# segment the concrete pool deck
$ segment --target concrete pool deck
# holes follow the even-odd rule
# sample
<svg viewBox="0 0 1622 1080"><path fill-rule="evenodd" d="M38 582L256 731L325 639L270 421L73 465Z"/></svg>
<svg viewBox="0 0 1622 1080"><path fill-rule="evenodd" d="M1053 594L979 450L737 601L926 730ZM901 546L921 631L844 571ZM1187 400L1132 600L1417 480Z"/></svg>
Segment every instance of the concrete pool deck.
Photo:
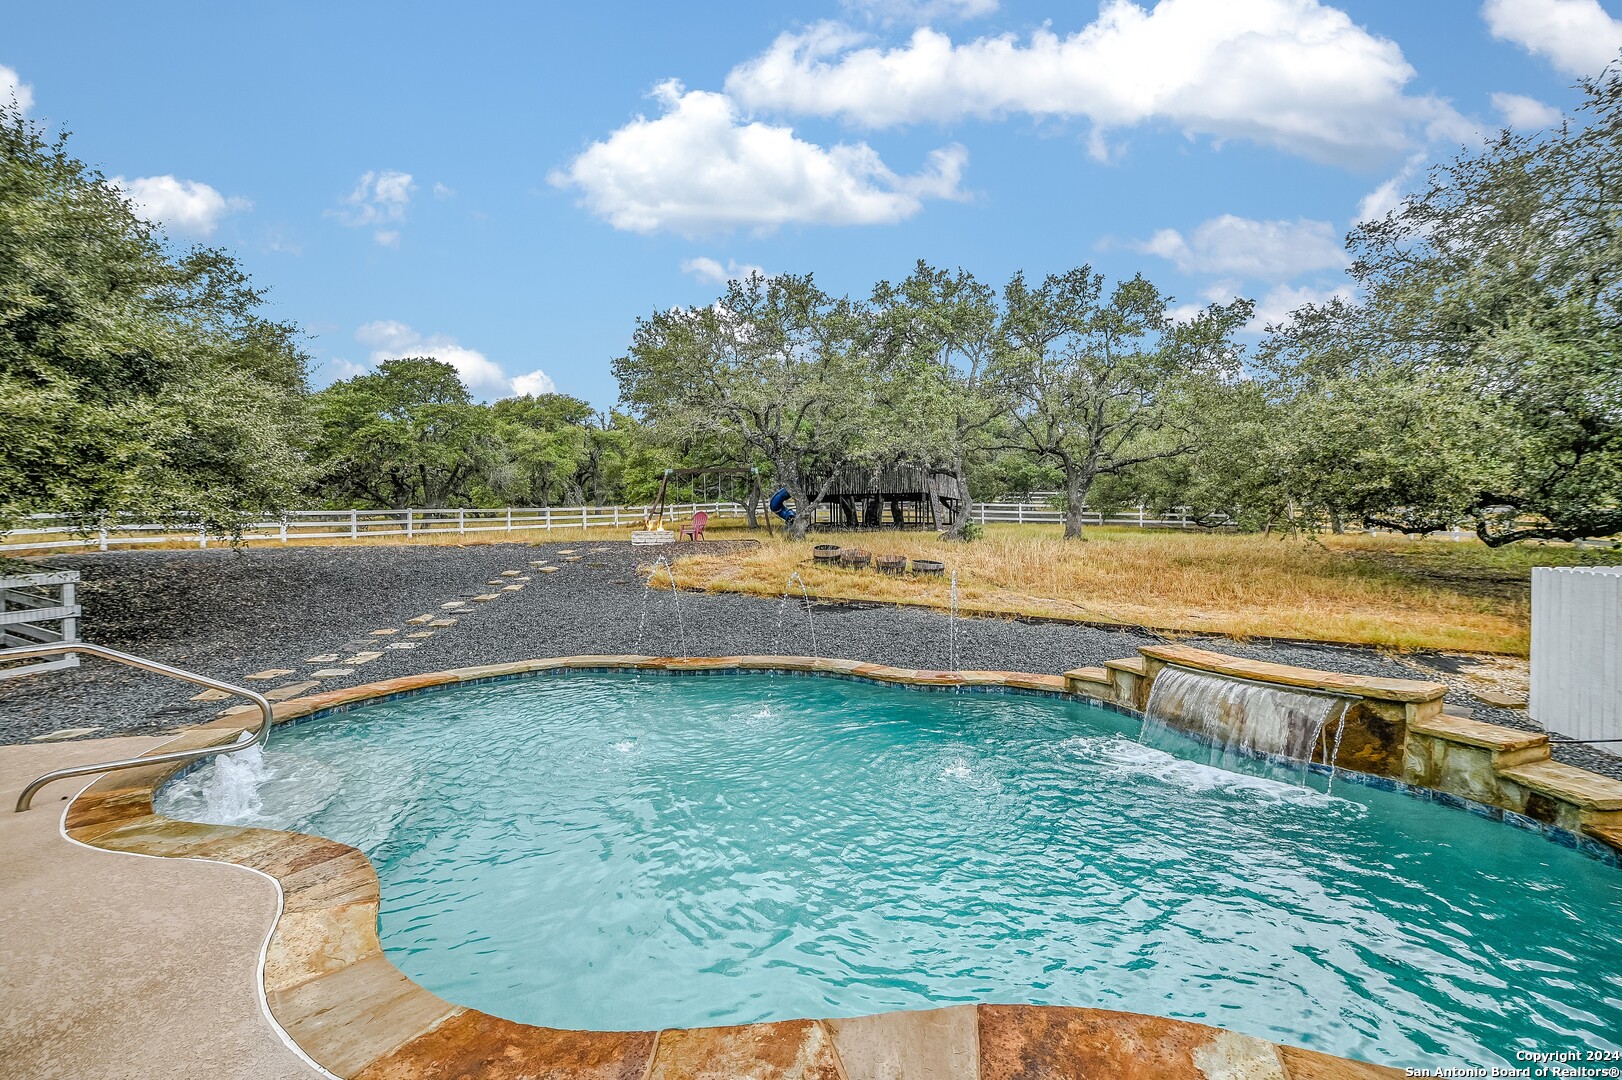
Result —
<svg viewBox="0 0 1622 1080"><path fill-rule="evenodd" d="M110 1078L133 1080L213 1076L297 1080L320 1077L281 1040L260 1009L258 959L279 907L274 884L255 874L221 863L143 858L96 850L66 840L59 831L66 802L91 778L60 782L42 792L34 809L22 815L9 812L23 785L46 770L142 754L168 740L162 737L128 737L103 740L0 747L0 972L0 1075L12 1080Z"/></svg>

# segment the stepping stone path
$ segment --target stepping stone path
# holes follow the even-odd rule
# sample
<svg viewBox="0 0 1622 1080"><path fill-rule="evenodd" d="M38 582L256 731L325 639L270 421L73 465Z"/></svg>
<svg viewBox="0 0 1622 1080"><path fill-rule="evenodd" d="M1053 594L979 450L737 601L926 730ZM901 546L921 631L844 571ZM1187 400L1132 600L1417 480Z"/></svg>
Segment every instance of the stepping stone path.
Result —
<svg viewBox="0 0 1622 1080"><path fill-rule="evenodd" d="M293 669L267 669L262 671L246 675L245 678L251 681L267 681L273 679L280 678L294 673Z"/></svg>
<svg viewBox="0 0 1622 1080"><path fill-rule="evenodd" d="M353 673L354 668L350 667L328 667L311 672L315 678L325 678L345 676Z"/></svg>
<svg viewBox="0 0 1622 1080"><path fill-rule="evenodd" d="M497 594L482 594L472 597L472 599L477 602L487 602L492 601L498 598Z"/></svg>
<svg viewBox="0 0 1622 1080"><path fill-rule="evenodd" d="M30 741L39 742L63 740L81 737L101 730L100 726L59 729L34 737Z"/></svg>
<svg viewBox="0 0 1622 1080"><path fill-rule="evenodd" d="M385 636L397 634L398 630L394 628L388 628L370 631L370 636Z"/></svg>
<svg viewBox="0 0 1622 1080"><path fill-rule="evenodd" d="M268 691L263 696L272 701L284 701L302 694L321 685L316 681L307 681L285 685Z"/></svg>
<svg viewBox="0 0 1622 1080"><path fill-rule="evenodd" d="M428 614L417 616L405 620L408 624L415 625L423 625L432 622L435 616Z"/></svg>
<svg viewBox="0 0 1622 1080"><path fill-rule="evenodd" d="M522 584L511 584L503 587L501 591L508 592L512 592L521 591L526 587Z"/></svg>
<svg viewBox="0 0 1622 1080"><path fill-rule="evenodd" d="M367 663L383 655L381 652L359 652L352 656L344 658L343 663L348 664L357 665Z"/></svg>
<svg viewBox="0 0 1622 1080"><path fill-rule="evenodd" d="M441 604L442 610L460 610L465 608L465 602L461 600L456 600Z"/></svg>
<svg viewBox="0 0 1622 1080"><path fill-rule="evenodd" d="M564 556L569 556L575 554L575 549L559 549L556 554Z"/></svg>
<svg viewBox="0 0 1622 1080"><path fill-rule="evenodd" d="M557 572L560 568L553 566L543 566L538 569L538 572L544 574L549 574Z"/></svg>
<svg viewBox="0 0 1622 1080"><path fill-rule="evenodd" d="M582 560L582 556L574 555L564 557L566 562L577 562Z"/></svg>
<svg viewBox="0 0 1622 1080"><path fill-rule="evenodd" d="M213 702L229 699L232 695L220 690L206 689L190 698L191 701L200 702Z"/></svg>
<svg viewBox="0 0 1622 1080"><path fill-rule="evenodd" d="M521 571L517 570L506 570L501 572L501 577L517 577L521 576Z"/></svg>
<svg viewBox="0 0 1622 1080"><path fill-rule="evenodd" d="M340 658L340 654L336 653L328 653L314 656L308 658L307 662L314 664L328 664L337 662Z"/></svg>
<svg viewBox="0 0 1622 1080"><path fill-rule="evenodd" d="M454 618L439 618L431 621L429 625L436 627L445 627L454 626L458 620Z"/></svg>

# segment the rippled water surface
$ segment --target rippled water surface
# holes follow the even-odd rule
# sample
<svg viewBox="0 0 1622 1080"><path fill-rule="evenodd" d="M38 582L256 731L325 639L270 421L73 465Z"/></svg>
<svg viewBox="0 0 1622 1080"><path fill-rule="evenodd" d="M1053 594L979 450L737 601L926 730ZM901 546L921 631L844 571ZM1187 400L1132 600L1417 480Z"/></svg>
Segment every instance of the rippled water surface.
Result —
<svg viewBox="0 0 1622 1080"><path fill-rule="evenodd" d="M1215 770L1136 744L1137 722L1084 705L1026 696L928 693L836 679L757 675L574 674L452 690L376 705L275 733L249 799L205 799L210 785L236 781L200 769L164 793L168 813L198 817L209 804L244 819L322 834L360 846L376 861L383 885L382 936L392 960L427 987L454 1001L528 1023L599 1029L690 1026L984 1002L1088 1005L1187 1018L1326 1051L1404 1066L1509 1062L1517 1051L1622 1047L1622 874L1528 834L1464 813L1345 783L1323 792Z"/></svg>

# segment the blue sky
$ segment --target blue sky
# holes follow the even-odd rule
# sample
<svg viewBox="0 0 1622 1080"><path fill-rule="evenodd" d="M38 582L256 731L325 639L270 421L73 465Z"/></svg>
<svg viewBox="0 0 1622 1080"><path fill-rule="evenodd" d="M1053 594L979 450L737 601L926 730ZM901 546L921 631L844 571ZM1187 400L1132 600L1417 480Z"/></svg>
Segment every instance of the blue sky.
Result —
<svg viewBox="0 0 1622 1080"><path fill-rule="evenodd" d="M393 355L433 353L456 364L481 398L552 387L609 407L617 395L608 362L626 347L635 317L663 307L712 301L728 271L813 272L829 291L865 293L876 279L903 277L917 258L968 269L997 286L1018 268L1037 276L1087 262L1114 277L1142 271L1187 305L1244 294L1272 316L1345 287L1339 243L1349 224L1437 161L1504 124L1533 130L1578 101L1574 79L1597 71L1622 45L1618 0L1159 0L1066 3L983 0L830 0L824 3L670 5L209 4L157 2L141 5L11 4L0 41L0 93L15 92L33 118L72 131L72 149L118 182L179 243L203 240L230 248L271 293L275 314L308 328L317 386Z"/></svg>

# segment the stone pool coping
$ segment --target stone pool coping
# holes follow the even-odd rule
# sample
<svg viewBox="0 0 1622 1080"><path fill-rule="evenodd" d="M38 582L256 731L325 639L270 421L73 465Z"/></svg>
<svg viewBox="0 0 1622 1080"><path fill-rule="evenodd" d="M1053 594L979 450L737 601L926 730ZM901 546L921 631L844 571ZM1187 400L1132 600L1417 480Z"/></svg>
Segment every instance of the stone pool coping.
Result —
<svg viewBox="0 0 1622 1080"><path fill-rule="evenodd" d="M68 837L105 850L233 863L263 872L279 883L284 903L264 955L263 988L271 1016L304 1053L334 1075L362 1080L469 1077L646 1080L727 1077L851 1080L925 1076L941 1080L1005 1080L1034 1075L1280 1080L1352 1080L1403 1075L1400 1071L1270 1042L1205 1025L1132 1013L1055 1006L971 1005L843 1019L782 1021L739 1026L635 1032L571 1031L521 1024L447 1002L415 983L387 959L377 935L380 889L373 865L360 850L326 838L277 830L185 823L153 813L153 797L183 766L171 763L104 774L69 804L63 824ZM1126 709L1124 702L1078 691L1070 677L996 671L941 672L808 657L667 658L618 655L567 657L459 669L372 683L276 704L277 724L341 712L350 707L436 688L563 670L758 671L809 672L927 688L991 688L1075 697ZM252 716L242 708L187 732L152 753L231 742Z"/></svg>

